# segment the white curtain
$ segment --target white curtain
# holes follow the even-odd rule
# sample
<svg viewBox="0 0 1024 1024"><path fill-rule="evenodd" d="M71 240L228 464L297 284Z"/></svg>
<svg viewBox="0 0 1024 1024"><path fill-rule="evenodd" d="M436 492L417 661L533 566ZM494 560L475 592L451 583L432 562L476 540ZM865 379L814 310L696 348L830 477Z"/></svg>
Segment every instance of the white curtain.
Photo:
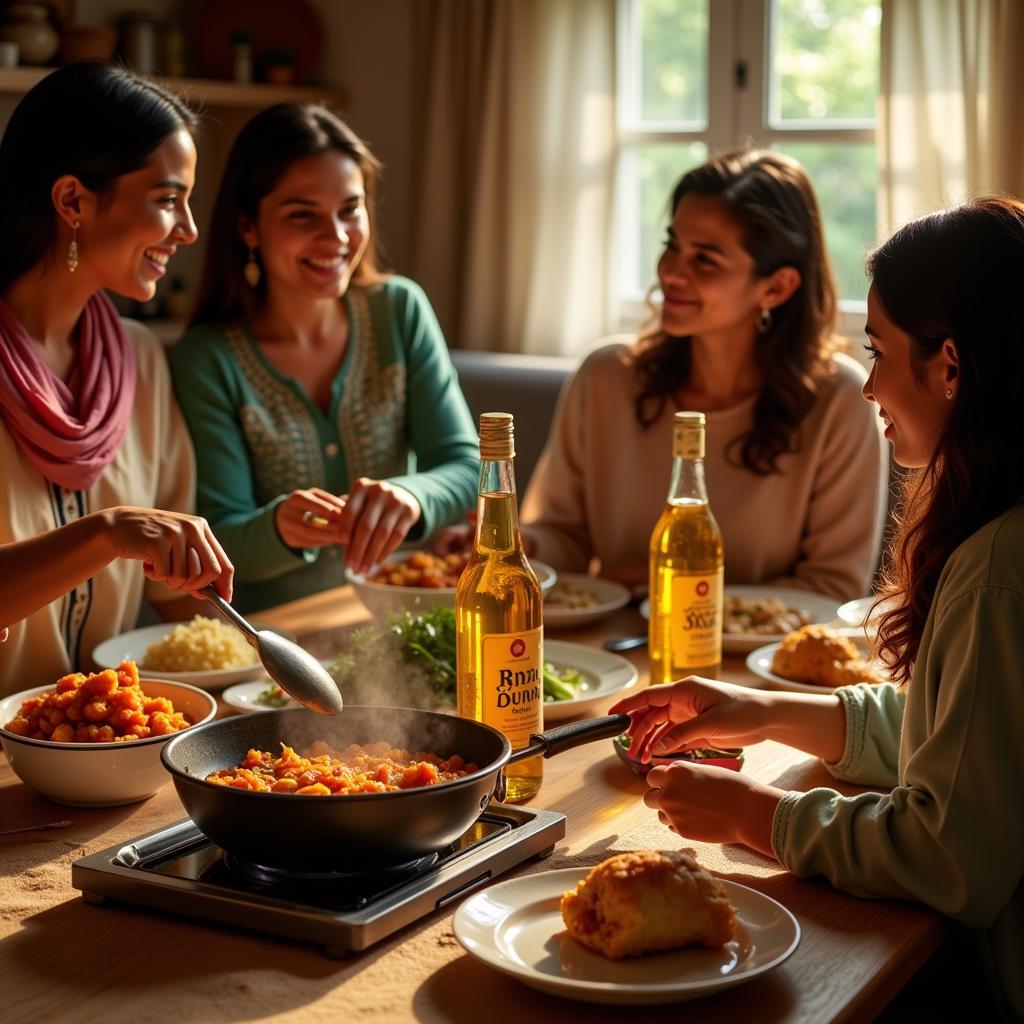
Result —
<svg viewBox="0 0 1024 1024"><path fill-rule="evenodd" d="M418 88L413 103L421 112L416 153L412 275L423 285L437 310L450 344L457 347L526 353L574 353L607 332L615 128L614 91L615 0L432 0L416 5L418 47L422 63L413 73Z"/></svg>
<svg viewBox="0 0 1024 1024"><path fill-rule="evenodd" d="M1024 0L883 0L879 142L880 178L879 237L885 238L910 219L980 194L1005 193L1024 198Z"/></svg>

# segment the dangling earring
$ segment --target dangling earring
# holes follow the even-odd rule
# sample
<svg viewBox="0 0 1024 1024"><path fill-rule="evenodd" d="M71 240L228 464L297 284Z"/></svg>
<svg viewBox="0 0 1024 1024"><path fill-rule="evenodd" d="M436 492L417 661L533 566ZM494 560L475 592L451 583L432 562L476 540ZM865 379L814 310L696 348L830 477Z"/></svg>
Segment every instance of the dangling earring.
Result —
<svg viewBox="0 0 1024 1024"><path fill-rule="evenodd" d="M766 334L771 328L772 324L772 318L771 311L767 308L762 308L759 313L757 324L758 333Z"/></svg>
<svg viewBox="0 0 1024 1024"><path fill-rule="evenodd" d="M953 397L953 392L952 388L948 387L945 391L945 398L950 401Z"/></svg>
<svg viewBox="0 0 1024 1024"><path fill-rule="evenodd" d="M258 286L261 276L261 268L255 257L255 251L254 247L250 246L248 259L244 267L243 273L246 282L252 289Z"/></svg>
<svg viewBox="0 0 1024 1024"><path fill-rule="evenodd" d="M74 273L79 263L79 249L77 241L77 231L80 223L76 222L73 225L73 235L68 247L66 258L66 262L70 273Z"/></svg>

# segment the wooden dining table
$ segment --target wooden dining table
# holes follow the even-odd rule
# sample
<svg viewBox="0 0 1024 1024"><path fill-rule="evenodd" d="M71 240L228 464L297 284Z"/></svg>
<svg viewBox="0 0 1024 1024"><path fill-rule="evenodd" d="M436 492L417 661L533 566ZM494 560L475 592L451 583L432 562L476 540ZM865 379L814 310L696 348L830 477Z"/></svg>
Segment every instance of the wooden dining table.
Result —
<svg viewBox="0 0 1024 1024"><path fill-rule="evenodd" d="M21 783L4 760L0 761L0 829L69 819L70 827L58 831L21 833L0 838L0 1019L4 1021L267 1021L504 1022L584 1020L599 1024L686 1012L702 1022L871 1021L940 945L945 933L944 919L925 907L896 901L859 899L836 890L823 879L797 879L775 862L742 847L684 841L664 827L642 801L645 785L604 740L562 753L546 762L543 787L531 805L566 814L566 835L548 860L522 865L506 877L570 866L592 866L615 852L636 849L689 849L713 873L764 893L788 908L800 923L801 939L793 955L774 970L683 1008L606 1007L567 1000L527 987L466 954L453 935L453 906L435 912L371 948L342 960L329 959L319 948L140 908L87 905L71 884L72 861L186 817L172 785L138 805L101 809L68 808L49 802ZM344 647L351 630L369 618L350 587L342 587L261 613L261 622L291 630L315 656L330 657ZM789 791L828 785L850 794L858 789L837 784L816 759L770 741L746 749L744 773ZM635 608L625 608L598 624L550 636L594 646L609 637L641 632L645 625ZM722 677L752 685L763 685L737 657L727 657ZM626 654L639 670L639 687L649 683L646 649Z"/></svg>

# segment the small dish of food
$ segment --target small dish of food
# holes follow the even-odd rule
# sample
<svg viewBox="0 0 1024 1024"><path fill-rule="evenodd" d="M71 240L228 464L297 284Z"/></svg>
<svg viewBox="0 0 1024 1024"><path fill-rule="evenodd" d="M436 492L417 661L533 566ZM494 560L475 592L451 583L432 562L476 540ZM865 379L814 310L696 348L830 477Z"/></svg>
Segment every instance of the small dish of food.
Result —
<svg viewBox="0 0 1024 1024"><path fill-rule="evenodd" d="M616 582L584 574L559 573L557 582L545 593L543 615L545 627L556 629L570 629L592 624L601 620L628 603L631 595L628 588Z"/></svg>
<svg viewBox="0 0 1024 1024"><path fill-rule="evenodd" d="M653 767L671 764L680 760L690 761L696 763L726 768L737 771L741 770L744 759L744 751L740 748L702 748L662 755L653 756L649 762L641 762L630 754L631 737L624 734L614 738L613 743L616 754L634 771L639 774L645 774Z"/></svg>
<svg viewBox="0 0 1024 1024"><path fill-rule="evenodd" d="M600 704L634 685L639 677L635 666L625 658L588 645L546 639L543 646L545 665L543 717L546 724L595 712Z"/></svg>
<svg viewBox="0 0 1024 1024"><path fill-rule="evenodd" d="M170 779L160 761L161 748L170 738L191 727L211 720L216 712L216 701L201 689L176 681L139 679L135 663L127 663L93 674L71 673L52 685L33 688L0 700L0 740L11 766L21 780L55 802L78 806L114 806L136 802L151 796Z"/></svg>
<svg viewBox="0 0 1024 1024"><path fill-rule="evenodd" d="M854 638L839 630L820 625L810 625L793 632L781 642L764 646L750 653L746 660L747 667L755 674L772 684L773 688L813 693L859 682L877 683L889 681L884 666L867 659L867 648L860 646Z"/></svg>
<svg viewBox="0 0 1024 1024"><path fill-rule="evenodd" d="M288 707L292 708L302 706L290 697L273 681L267 678L234 684L223 691L220 698L226 705L240 711L249 712L265 711Z"/></svg>
<svg viewBox="0 0 1024 1024"><path fill-rule="evenodd" d="M794 588L730 584L725 587L723 614L723 652L732 654L747 653L761 646L772 637L780 638L803 625L814 623L830 623L835 620L840 602L826 596ZM649 618L649 600L645 600L639 609L644 618Z"/></svg>
<svg viewBox="0 0 1024 1024"><path fill-rule="evenodd" d="M100 643L93 651L93 660L102 668L112 668L126 660L135 661L146 678L174 680L212 689L261 676L264 671L255 650L244 638L238 629L217 618L197 615L188 623L162 623L130 631ZM286 631L273 629L287 639L295 640L294 636ZM267 628L254 621L255 629Z"/></svg>
<svg viewBox="0 0 1024 1024"><path fill-rule="evenodd" d="M410 551L394 555L387 561L363 575L346 570L345 577L369 612L381 621L386 621L388 617L406 611L413 613L422 612L439 605L454 607L455 592L459 577L469 558L464 554L439 556L427 551ZM555 584L557 577L555 570L543 563L531 560L531 564L543 592Z"/></svg>
<svg viewBox="0 0 1024 1024"><path fill-rule="evenodd" d="M466 899L458 908L452 921L456 939L471 956L527 985L558 996L606 1005L659 1004L697 998L740 984L777 967L793 953L800 940L800 927L792 914L769 896L730 880L715 878L686 854L642 852L616 855L595 868L577 867L522 876L492 885ZM618 935L607 913L601 935L588 930L597 915L577 911L589 886L597 899L605 883L617 886L608 906L620 909L633 898L647 907L664 906L664 915L626 913ZM683 878L673 886L671 875L684 872L695 877L696 884ZM688 927L687 907L693 911L694 928ZM695 908L696 898L707 907Z"/></svg>

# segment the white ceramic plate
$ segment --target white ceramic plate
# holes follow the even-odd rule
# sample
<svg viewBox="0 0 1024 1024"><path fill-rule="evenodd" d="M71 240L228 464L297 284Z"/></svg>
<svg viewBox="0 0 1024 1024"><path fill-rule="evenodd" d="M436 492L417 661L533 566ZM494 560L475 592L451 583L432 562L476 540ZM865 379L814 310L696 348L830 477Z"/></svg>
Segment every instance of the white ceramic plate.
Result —
<svg viewBox="0 0 1024 1024"><path fill-rule="evenodd" d="M160 672L143 668L142 663L149 647L183 623L169 622L145 627L127 632L100 643L92 652L93 660L102 668L115 668L124 660L134 660L139 666L141 675L146 678L163 679L187 683L208 689L217 689L230 684L255 678L265 674L262 665L258 660L252 665L240 668L190 672ZM294 635L284 630L272 629L277 633L291 640L295 639ZM257 622L252 623L257 629L264 628Z"/></svg>
<svg viewBox="0 0 1024 1024"><path fill-rule="evenodd" d="M556 629L566 629L579 627L597 622L628 603L631 596L629 590L619 583L583 574L559 573L557 583L546 595L543 613L544 626ZM548 603L552 593L566 583L575 591L587 591L595 596L597 603L588 607L573 608L553 606Z"/></svg>
<svg viewBox="0 0 1024 1024"><path fill-rule="evenodd" d="M830 597L795 588L747 585L727 585L724 593L750 600L767 600L773 597L791 608L806 612L810 617L810 623L830 623L835 620L840 603ZM723 652L731 654L747 653L759 647L774 636L782 637L785 633L773 634L723 633ZM640 611L645 619L649 619L650 608L648 599L640 605Z"/></svg>
<svg viewBox="0 0 1024 1024"><path fill-rule="evenodd" d="M269 676L256 680L234 684L223 691L220 699L229 706L241 711L252 712L275 710L279 708L296 708L302 705L288 697L284 704L272 706L259 703L257 699L261 693L274 685Z"/></svg>
<svg viewBox="0 0 1024 1024"><path fill-rule="evenodd" d="M803 683L787 679L772 672L771 668L775 652L781 645L781 641L757 649L749 653L746 659L746 665L749 670L763 679L773 684L773 688L790 690L794 692L815 693L819 694L829 692L831 688L827 686Z"/></svg>
<svg viewBox="0 0 1024 1024"><path fill-rule="evenodd" d="M721 880L738 915L737 937L719 951L694 947L613 961L569 939L560 912L560 897L588 874L589 868L571 868L525 876L494 885L462 902L454 917L454 934L470 955L530 986L563 997L604 1004L657 1004L697 998L748 981L778 966L792 954L800 940L800 928L794 916L780 904L757 891L726 879Z"/></svg>
<svg viewBox="0 0 1024 1024"><path fill-rule="evenodd" d="M571 642L545 639L543 647L544 660L553 664L560 670L570 667L580 670L582 678L579 697L571 700L545 702L543 711L545 724L585 714L605 699L634 685L638 677L637 668L625 658L590 646Z"/></svg>

